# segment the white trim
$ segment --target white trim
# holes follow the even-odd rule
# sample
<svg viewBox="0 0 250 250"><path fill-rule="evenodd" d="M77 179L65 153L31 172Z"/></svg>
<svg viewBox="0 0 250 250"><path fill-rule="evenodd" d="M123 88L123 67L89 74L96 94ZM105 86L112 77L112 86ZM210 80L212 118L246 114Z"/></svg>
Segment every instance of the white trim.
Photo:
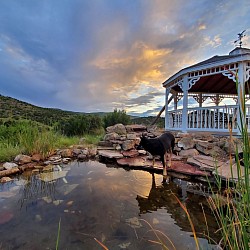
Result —
<svg viewBox="0 0 250 250"><path fill-rule="evenodd" d="M233 56L226 59L215 62L209 63L204 64L196 66L191 66L187 68L181 70L169 78L164 82L162 83L164 87L175 80L176 79L180 78L180 81L183 75L193 72L201 71L214 68L223 67L237 63L239 63L245 61L250 61L250 54L244 54L246 55ZM211 72L204 75L212 75L220 73L223 71L228 71L225 69L223 70L218 71L220 72Z"/></svg>

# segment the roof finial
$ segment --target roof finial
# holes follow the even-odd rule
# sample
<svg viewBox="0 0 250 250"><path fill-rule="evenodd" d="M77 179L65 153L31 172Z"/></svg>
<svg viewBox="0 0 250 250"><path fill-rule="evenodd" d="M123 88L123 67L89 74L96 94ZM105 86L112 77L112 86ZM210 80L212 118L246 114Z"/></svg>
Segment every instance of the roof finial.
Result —
<svg viewBox="0 0 250 250"><path fill-rule="evenodd" d="M239 41L239 46L241 49L242 45L242 38L247 35L244 34L246 30L245 30L240 33L238 33L238 39L233 42L236 44L236 48L237 46L236 42L237 44Z"/></svg>

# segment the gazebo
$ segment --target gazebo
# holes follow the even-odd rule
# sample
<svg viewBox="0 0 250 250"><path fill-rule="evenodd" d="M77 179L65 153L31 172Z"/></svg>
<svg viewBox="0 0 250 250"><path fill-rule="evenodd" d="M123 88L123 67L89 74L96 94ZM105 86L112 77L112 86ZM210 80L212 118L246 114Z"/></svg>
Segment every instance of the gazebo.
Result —
<svg viewBox="0 0 250 250"><path fill-rule="evenodd" d="M244 95L248 101L250 92L249 87L250 79L250 49L244 48L240 46L231 51L229 55L217 56L217 55L206 60L181 70L162 83L166 90L165 99L165 130L177 130L185 132L194 131L228 132L230 126L233 132L239 133L239 127L236 122L240 120L240 113L243 109L241 100ZM250 129L250 105L246 105L246 123ZM235 105L222 103L223 98L229 98L235 102ZM182 98L182 106L177 104ZM210 99L209 104L204 101ZM191 103L191 98L195 99Z"/></svg>

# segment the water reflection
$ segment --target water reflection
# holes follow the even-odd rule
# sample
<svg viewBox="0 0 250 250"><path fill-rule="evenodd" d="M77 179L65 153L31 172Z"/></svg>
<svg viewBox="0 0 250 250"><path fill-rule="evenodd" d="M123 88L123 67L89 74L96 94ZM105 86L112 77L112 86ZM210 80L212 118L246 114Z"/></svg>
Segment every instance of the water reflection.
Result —
<svg viewBox="0 0 250 250"><path fill-rule="evenodd" d="M161 185L156 185L155 175L151 173L152 177L151 187L150 191L146 197L141 196L137 195L136 199L140 210L140 214L153 213L151 212L156 211L159 209L166 209L171 216L182 230L191 232L191 227L189 221L185 212L181 207L177 199L178 198L186 207L190 216L195 227L196 233L201 237L205 237L207 234L207 227L206 223L208 223L208 227L210 228L211 232L215 232L218 229L213 217L206 199L206 195L209 195L200 190L203 184L192 183L173 178L168 180L167 182L163 181ZM193 191L199 192L199 195L194 195ZM217 235L213 235L213 237L217 237ZM199 189L195 188L199 186Z"/></svg>
<svg viewBox="0 0 250 250"><path fill-rule="evenodd" d="M30 174L23 176L25 181L24 183L25 183L20 189L20 193L21 195L19 201L21 210L23 206L25 206L27 210L27 205L37 203L38 200L44 197L48 198L46 199L56 200L55 192L56 188L57 181L55 181L45 182L38 178L38 175L34 175Z"/></svg>
<svg viewBox="0 0 250 250"><path fill-rule="evenodd" d="M18 180L9 186L3 186L0 195L8 189L13 195L3 199L0 213L0 230L1 238L0 245L4 249L54 249L57 235L57 226L61 218L60 249L102 249L94 239L94 237L111 249L161 249L161 247L149 242L155 239L155 235L146 224L139 219L143 219L170 237L173 241L177 249L194 249L195 245L190 233L190 226L185 213L179 205L173 193L186 205L190 212L197 232L204 232L205 223L200 204L202 197L190 193L188 188L191 184L175 179L162 183L162 176L140 171L127 171L123 169L105 165L94 161L84 163L78 163L74 162L69 165L65 165L46 175L40 173L24 175ZM209 226L213 228L213 218L208 218ZM204 206L206 215L210 216L208 209ZM203 240L203 245L208 249L207 241ZM5 216L8 220L1 220ZM65 170L64 174L58 173Z"/></svg>

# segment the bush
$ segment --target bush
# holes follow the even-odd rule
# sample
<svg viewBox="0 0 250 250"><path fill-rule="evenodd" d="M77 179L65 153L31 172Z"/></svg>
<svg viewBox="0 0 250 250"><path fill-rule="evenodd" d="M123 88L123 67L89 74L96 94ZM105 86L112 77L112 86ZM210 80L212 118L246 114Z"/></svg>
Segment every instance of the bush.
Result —
<svg viewBox="0 0 250 250"><path fill-rule="evenodd" d="M126 114L126 111L122 110L118 110L116 108L113 112L108 114L104 116L103 120L104 124L104 128L107 128L108 126L112 126L118 123L122 123L123 125L127 125L131 123L131 119L129 115Z"/></svg>
<svg viewBox="0 0 250 250"><path fill-rule="evenodd" d="M56 127L56 130L59 130L63 135L70 136L81 136L85 134L94 133L102 128L102 121L100 117L93 115L80 115L72 118L71 119L59 122Z"/></svg>

